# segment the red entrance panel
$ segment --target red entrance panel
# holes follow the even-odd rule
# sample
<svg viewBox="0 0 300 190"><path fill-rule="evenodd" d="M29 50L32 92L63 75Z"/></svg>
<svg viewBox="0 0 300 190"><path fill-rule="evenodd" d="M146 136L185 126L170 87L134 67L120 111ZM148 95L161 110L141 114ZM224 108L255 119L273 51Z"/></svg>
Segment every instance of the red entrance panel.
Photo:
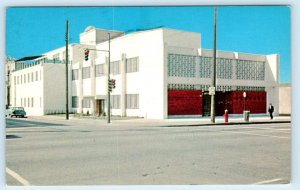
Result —
<svg viewBox="0 0 300 190"><path fill-rule="evenodd" d="M198 90L168 90L168 115L201 115L202 113L202 91Z"/></svg>
<svg viewBox="0 0 300 190"><path fill-rule="evenodd" d="M243 91L235 91L233 92L232 93L232 103L233 101L232 113L236 114L240 114L243 113L244 107L245 105L245 110L249 110L251 114L252 113L266 113L266 92L260 92L250 91L246 91L246 96L245 101L244 103Z"/></svg>

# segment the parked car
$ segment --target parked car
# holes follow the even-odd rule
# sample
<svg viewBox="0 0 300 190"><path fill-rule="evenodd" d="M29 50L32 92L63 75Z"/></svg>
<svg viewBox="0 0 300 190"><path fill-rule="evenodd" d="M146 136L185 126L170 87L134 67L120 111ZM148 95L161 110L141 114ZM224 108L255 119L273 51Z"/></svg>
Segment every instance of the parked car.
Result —
<svg viewBox="0 0 300 190"><path fill-rule="evenodd" d="M6 111L5 116L8 117L6 116L14 117L12 116L19 117L25 117L26 115L26 113L23 107L9 107Z"/></svg>

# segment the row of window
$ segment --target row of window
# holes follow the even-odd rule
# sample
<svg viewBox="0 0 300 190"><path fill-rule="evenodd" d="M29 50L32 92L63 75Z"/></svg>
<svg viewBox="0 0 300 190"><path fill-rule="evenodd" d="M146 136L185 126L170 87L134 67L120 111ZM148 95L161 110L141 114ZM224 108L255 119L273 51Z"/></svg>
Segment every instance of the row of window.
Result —
<svg viewBox="0 0 300 190"><path fill-rule="evenodd" d="M139 94L126 94L126 109L139 109ZM111 108L114 109L120 109L120 100L121 96L119 95L111 95ZM94 99L88 98L84 98L82 101L82 107L85 108L91 108L91 101ZM79 106L79 97L77 96L72 96L72 108L78 108Z"/></svg>
<svg viewBox="0 0 300 190"><path fill-rule="evenodd" d="M137 57L132 58L126 59L125 65L126 73L138 72L139 70L139 58ZM95 65L95 74L94 72L95 77L99 77L103 76L107 73L106 68L107 64L98 64L100 65ZM110 63L110 73L114 75L116 75L120 74L120 61L115 61ZM88 67L83 67L82 70L82 79L87 79L91 77L91 68L90 66ZM72 80L78 80L79 78L79 69L73 69L72 72Z"/></svg>
<svg viewBox="0 0 300 190"><path fill-rule="evenodd" d="M21 107L34 107L34 98L33 97L29 98L30 97L26 98L21 98Z"/></svg>
<svg viewBox="0 0 300 190"><path fill-rule="evenodd" d="M14 83L15 85L18 84L28 83L33 82L40 80L41 80L41 70L40 72L36 71L35 72L27 73L28 74L23 74L18 76L14 76Z"/></svg>

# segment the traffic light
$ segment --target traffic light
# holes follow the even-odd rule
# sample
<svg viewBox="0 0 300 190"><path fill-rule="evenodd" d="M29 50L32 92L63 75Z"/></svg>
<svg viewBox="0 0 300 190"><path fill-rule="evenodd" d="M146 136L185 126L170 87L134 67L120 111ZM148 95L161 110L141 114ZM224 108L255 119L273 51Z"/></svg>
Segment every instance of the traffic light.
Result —
<svg viewBox="0 0 300 190"><path fill-rule="evenodd" d="M111 81L112 85L112 89L115 89L116 86L115 85L116 80L114 79L111 80L112 82Z"/></svg>
<svg viewBox="0 0 300 190"><path fill-rule="evenodd" d="M89 57L89 49L85 49L85 53L84 51L85 57L85 61L88 61Z"/></svg>
<svg viewBox="0 0 300 190"><path fill-rule="evenodd" d="M109 80L108 83L108 88L109 92L112 92L112 80Z"/></svg>
<svg viewBox="0 0 300 190"><path fill-rule="evenodd" d="M108 82L108 89L111 93L113 91L111 90L115 88L115 84L116 80L114 79L110 79Z"/></svg>

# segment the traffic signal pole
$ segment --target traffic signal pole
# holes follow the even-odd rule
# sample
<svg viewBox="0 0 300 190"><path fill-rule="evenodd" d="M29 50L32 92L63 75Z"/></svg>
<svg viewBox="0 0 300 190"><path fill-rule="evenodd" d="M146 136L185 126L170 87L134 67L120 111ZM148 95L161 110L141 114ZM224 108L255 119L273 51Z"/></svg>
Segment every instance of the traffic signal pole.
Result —
<svg viewBox="0 0 300 190"><path fill-rule="evenodd" d="M69 105L68 101L69 103L68 92L68 19L66 22L66 36L65 34L66 40L65 38L66 42L66 120L69 120Z"/></svg>
<svg viewBox="0 0 300 190"><path fill-rule="evenodd" d="M109 88L110 82L110 33L108 33L108 39L109 37L108 45L109 43L108 56L108 73L107 88L107 107L108 113L107 122L110 123L111 123L111 115L110 111L111 113L110 104L110 92Z"/></svg>

